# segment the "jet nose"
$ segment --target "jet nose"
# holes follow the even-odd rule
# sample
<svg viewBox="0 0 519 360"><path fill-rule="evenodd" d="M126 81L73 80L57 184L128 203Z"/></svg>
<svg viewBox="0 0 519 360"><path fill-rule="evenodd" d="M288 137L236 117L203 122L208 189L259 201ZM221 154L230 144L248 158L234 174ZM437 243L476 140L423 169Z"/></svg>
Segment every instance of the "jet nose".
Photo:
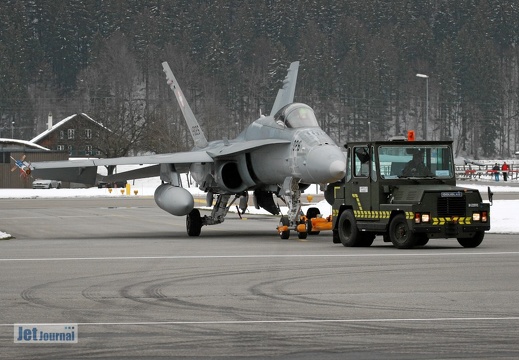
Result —
<svg viewBox="0 0 519 360"><path fill-rule="evenodd" d="M307 159L307 168L309 176L312 178L312 183L329 183L337 181L343 178L346 173L346 160L342 151L336 145L325 144L327 145L321 145L316 147L309 152Z"/></svg>

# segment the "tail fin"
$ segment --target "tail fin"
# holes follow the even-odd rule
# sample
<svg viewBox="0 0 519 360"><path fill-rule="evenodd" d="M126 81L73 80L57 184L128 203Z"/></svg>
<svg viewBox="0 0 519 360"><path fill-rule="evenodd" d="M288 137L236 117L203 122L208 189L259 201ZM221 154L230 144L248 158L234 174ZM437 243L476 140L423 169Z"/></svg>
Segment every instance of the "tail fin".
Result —
<svg viewBox="0 0 519 360"><path fill-rule="evenodd" d="M274 116L283 106L293 103L297 78L298 75L299 61L291 63L287 73L287 75L283 81L283 85L281 89L278 90L278 93L271 111L269 115Z"/></svg>
<svg viewBox="0 0 519 360"><path fill-rule="evenodd" d="M192 137L194 141L194 145L199 148L203 148L207 146L208 142L188 103L187 102L182 91L169 66L167 62L163 62L162 64L164 72L165 72L168 84L174 93L178 102Z"/></svg>

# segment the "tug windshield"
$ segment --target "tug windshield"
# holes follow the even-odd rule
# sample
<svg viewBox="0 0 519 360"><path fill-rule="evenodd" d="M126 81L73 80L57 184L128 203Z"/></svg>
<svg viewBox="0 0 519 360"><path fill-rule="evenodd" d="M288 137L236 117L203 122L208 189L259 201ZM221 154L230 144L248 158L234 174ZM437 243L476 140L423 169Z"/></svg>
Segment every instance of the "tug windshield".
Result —
<svg viewBox="0 0 519 360"><path fill-rule="evenodd" d="M454 177L454 166L450 148L446 145L438 145L440 146L431 145L415 146L407 144L393 146L380 146L378 150L381 177L386 179L395 178L421 177L424 178L441 178L445 179Z"/></svg>

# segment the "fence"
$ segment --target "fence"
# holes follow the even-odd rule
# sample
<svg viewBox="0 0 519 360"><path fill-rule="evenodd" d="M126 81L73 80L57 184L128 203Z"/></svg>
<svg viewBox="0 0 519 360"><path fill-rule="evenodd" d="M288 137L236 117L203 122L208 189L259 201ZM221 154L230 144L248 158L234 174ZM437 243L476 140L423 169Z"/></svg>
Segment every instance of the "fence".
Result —
<svg viewBox="0 0 519 360"><path fill-rule="evenodd" d="M459 180L477 179L484 180L494 180L496 171L500 176L500 180L502 180L502 171L492 170L494 164L480 165L468 164L470 165L456 166L456 178ZM515 180L519 179L519 164L509 164L508 176L508 180ZM498 163L501 167L502 164Z"/></svg>

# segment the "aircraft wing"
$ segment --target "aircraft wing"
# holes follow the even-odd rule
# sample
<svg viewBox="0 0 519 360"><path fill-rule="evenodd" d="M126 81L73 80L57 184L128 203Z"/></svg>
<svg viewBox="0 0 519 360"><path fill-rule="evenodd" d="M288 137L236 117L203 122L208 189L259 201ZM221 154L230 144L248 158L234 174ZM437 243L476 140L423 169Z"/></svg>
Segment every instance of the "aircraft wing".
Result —
<svg viewBox="0 0 519 360"><path fill-rule="evenodd" d="M290 140L276 139L262 139L243 142L235 142L215 148L214 151L207 151L208 157L197 155L195 156L197 161L183 162L193 152L181 153L182 160L172 162L168 161L165 163L173 163L177 171L181 173L188 172L189 170L189 165L194 162L200 163L202 162L209 163L220 157L225 157L240 154L256 148L268 145L283 144L290 144ZM158 176L160 173L160 165L153 165L151 166L143 167L128 171L107 176L101 178L105 181L110 182ZM163 157L163 155L153 155L154 159ZM176 154L166 154L167 159L171 159L171 155L178 155ZM113 159L100 159L104 162ZM141 164L149 164L146 161ZM129 158L122 158L125 159L132 159L131 157ZM135 165L135 162L130 163ZM199 153L203 153L201 150Z"/></svg>
<svg viewBox="0 0 519 360"><path fill-rule="evenodd" d="M97 177L97 166L137 165L153 165L129 171L119 173L103 179L111 181L124 180L157 176L161 173L159 164L175 164L177 171L182 172L187 172L191 163L198 163L213 162L212 157L205 151L194 151L190 152L185 152L162 154L127 157L77 160L52 161L31 163L32 177L51 179L89 184L95 184Z"/></svg>
<svg viewBox="0 0 519 360"><path fill-rule="evenodd" d="M197 162L213 162L213 159L208 155L206 151L197 151L193 152L185 152L161 154L152 155L136 156L113 158L87 159L81 160L71 160L55 161L35 162L31 163L32 170L64 168L79 168L116 165L132 165L155 164L167 163L182 164L189 164Z"/></svg>
<svg viewBox="0 0 519 360"><path fill-rule="evenodd" d="M31 168L33 176L39 178L51 179L89 184L95 184L97 180L102 179L109 182L158 176L160 173L160 164L174 164L177 172L185 172L189 171L189 166L193 163L212 163L214 158L240 154L259 147L278 144L289 144L290 140L276 139L259 139L261 140L243 141L239 141L216 147L211 151L197 151L161 154L128 157L74 160L35 162L31 163ZM101 177L97 174L97 166L116 166L118 165L148 165L136 169L107 176Z"/></svg>

